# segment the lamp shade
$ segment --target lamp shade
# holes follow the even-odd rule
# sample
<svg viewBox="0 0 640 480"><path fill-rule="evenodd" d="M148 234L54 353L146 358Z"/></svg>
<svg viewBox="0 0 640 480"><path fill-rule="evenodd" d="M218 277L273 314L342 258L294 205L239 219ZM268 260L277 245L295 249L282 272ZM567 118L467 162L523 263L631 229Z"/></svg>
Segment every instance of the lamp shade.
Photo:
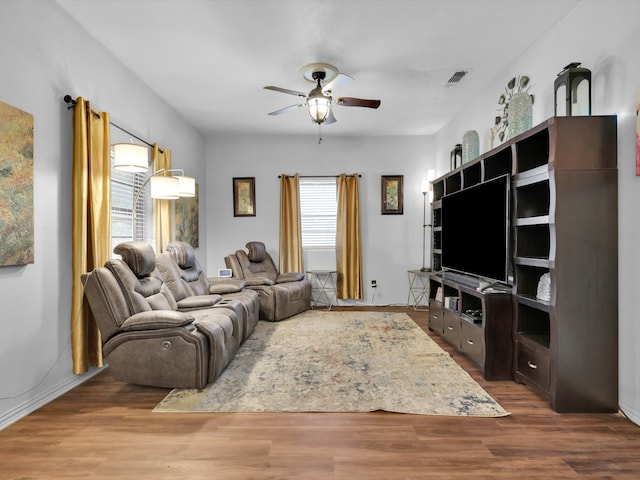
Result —
<svg viewBox="0 0 640 480"><path fill-rule="evenodd" d="M181 176L177 176L178 182L178 193L180 197L195 197L195 180L193 177Z"/></svg>
<svg viewBox="0 0 640 480"><path fill-rule="evenodd" d="M421 191L424 195L425 194L430 191L430 181L428 180L422 180L421 183Z"/></svg>
<svg viewBox="0 0 640 480"><path fill-rule="evenodd" d="M176 177L168 176L151 176L150 181L151 197L155 199L164 199L171 200L179 198L179 182Z"/></svg>
<svg viewBox="0 0 640 480"><path fill-rule="evenodd" d="M113 145L114 153L114 168L123 171L133 173L139 173L146 172L149 167L149 151L146 146L129 143L119 143Z"/></svg>
<svg viewBox="0 0 640 480"><path fill-rule="evenodd" d="M329 98L322 95L313 98L309 98L308 103L309 109L309 113L311 117L314 122L320 124L324 122L329 112Z"/></svg>

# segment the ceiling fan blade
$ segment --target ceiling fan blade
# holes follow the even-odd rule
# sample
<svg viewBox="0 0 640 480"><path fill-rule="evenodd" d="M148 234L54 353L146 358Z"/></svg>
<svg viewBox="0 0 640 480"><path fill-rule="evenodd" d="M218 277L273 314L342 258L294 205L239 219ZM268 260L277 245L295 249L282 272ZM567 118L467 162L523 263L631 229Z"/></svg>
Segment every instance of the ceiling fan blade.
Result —
<svg viewBox="0 0 640 480"><path fill-rule="evenodd" d="M265 86L264 89L266 89L289 94L304 97L306 98L307 94L305 93L292 90L274 86Z"/></svg>
<svg viewBox="0 0 640 480"><path fill-rule="evenodd" d="M295 109L301 107L305 106L307 104L296 104L268 113L268 115L279 115Z"/></svg>
<svg viewBox="0 0 640 480"><path fill-rule="evenodd" d="M326 95L332 95L334 94L351 83L354 79L347 75L339 73L334 79L322 87L322 92Z"/></svg>
<svg viewBox="0 0 640 480"><path fill-rule="evenodd" d="M338 98L336 103L343 106L347 106L364 107L377 109L380 106L381 102L380 100L373 100L363 99L348 97L342 97Z"/></svg>

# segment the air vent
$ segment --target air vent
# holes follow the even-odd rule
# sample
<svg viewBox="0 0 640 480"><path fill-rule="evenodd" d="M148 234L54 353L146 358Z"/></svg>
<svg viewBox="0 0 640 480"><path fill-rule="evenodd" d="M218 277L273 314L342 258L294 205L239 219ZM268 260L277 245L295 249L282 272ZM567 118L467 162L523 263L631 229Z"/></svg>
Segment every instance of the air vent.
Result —
<svg viewBox="0 0 640 480"><path fill-rule="evenodd" d="M466 76L468 72L466 71L456 71L452 75L447 82L446 86L453 86L459 83L460 82L462 78Z"/></svg>

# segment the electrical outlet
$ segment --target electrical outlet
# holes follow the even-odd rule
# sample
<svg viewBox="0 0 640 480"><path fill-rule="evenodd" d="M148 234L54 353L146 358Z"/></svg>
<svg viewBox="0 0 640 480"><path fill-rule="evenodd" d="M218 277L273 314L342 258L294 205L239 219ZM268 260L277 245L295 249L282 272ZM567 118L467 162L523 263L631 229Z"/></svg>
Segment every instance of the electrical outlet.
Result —
<svg viewBox="0 0 640 480"><path fill-rule="evenodd" d="M371 283L371 287L373 288L377 288L377 282L376 280L372 280Z"/></svg>

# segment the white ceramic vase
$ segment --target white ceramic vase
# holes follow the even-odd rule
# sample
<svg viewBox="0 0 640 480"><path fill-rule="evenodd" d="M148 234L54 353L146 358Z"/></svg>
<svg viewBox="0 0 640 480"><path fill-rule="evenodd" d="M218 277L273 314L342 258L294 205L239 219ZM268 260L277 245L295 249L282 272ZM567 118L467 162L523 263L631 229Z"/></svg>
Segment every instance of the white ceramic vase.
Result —
<svg viewBox="0 0 640 480"><path fill-rule="evenodd" d="M463 136L462 151L462 163L464 164L478 157L479 155L479 135L477 131L473 130L470 130L465 132Z"/></svg>
<svg viewBox="0 0 640 480"><path fill-rule="evenodd" d="M528 130L532 127L532 100L530 94L525 92L520 92L513 95L508 106L508 138L512 138Z"/></svg>

